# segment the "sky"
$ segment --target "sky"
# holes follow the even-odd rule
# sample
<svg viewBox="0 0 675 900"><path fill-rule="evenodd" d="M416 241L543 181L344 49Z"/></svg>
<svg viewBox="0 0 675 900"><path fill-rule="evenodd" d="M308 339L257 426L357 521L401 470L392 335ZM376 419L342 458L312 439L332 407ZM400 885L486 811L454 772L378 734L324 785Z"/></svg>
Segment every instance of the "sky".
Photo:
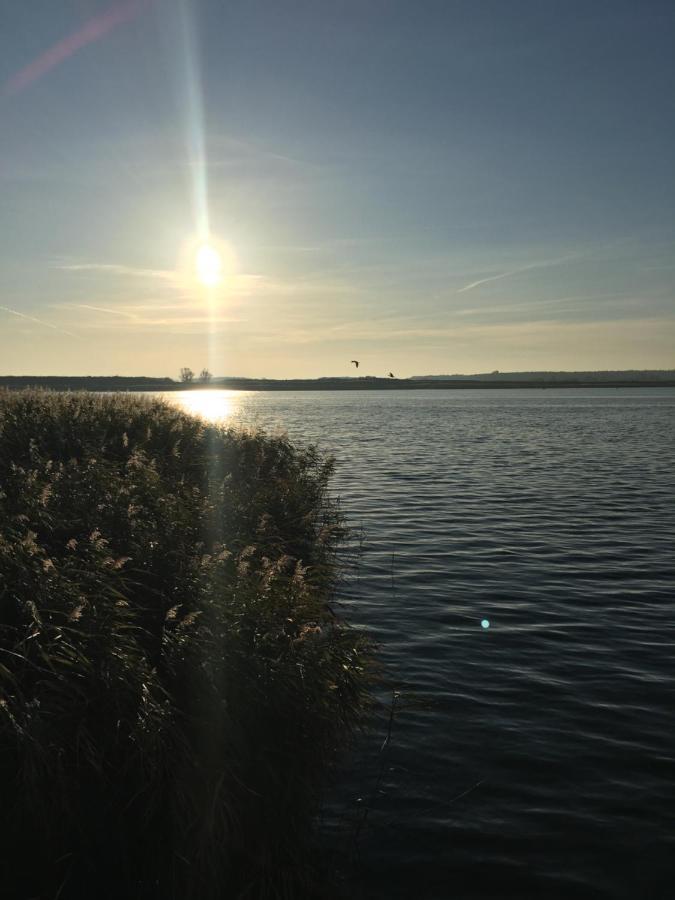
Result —
<svg viewBox="0 0 675 900"><path fill-rule="evenodd" d="M226 376L313 377L356 374L350 359L361 360L359 374L395 375L499 371L675 368L675 5L669 0L161 0L3 0L0 4L0 374L102 374L177 376L182 365ZM194 251L207 240L222 256L222 282L207 288L194 275Z"/></svg>

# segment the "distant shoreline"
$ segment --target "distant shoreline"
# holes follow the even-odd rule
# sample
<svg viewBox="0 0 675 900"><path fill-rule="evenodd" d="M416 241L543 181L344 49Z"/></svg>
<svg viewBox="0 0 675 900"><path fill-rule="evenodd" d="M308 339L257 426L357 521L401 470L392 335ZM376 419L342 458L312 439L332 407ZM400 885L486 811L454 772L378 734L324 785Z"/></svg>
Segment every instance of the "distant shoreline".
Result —
<svg viewBox="0 0 675 900"><path fill-rule="evenodd" d="M262 379L234 378L214 379L211 383L194 382L187 384L166 379L139 378L116 376L107 377L49 376L0 376L0 388L15 390L27 388L42 388L60 391L131 392L165 392L191 390L294 391L450 390L487 389L609 388L675 387L675 375L658 378L598 377L576 378L572 376L568 378L499 379L491 380L483 378L419 379L363 378L283 379Z"/></svg>

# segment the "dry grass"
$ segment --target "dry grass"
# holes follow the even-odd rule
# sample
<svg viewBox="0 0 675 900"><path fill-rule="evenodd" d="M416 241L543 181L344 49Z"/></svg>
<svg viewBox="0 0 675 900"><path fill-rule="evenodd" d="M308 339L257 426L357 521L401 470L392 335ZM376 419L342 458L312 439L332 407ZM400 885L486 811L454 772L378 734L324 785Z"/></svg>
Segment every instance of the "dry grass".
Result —
<svg viewBox="0 0 675 900"><path fill-rule="evenodd" d="M343 529L326 490L332 467L312 449L296 449L286 439L214 428L160 403L129 396L0 392L0 777L2 785L1 876L9 898L123 898L299 897L319 894L307 851L312 819L328 767L361 718L367 701L370 652L366 641L333 616L326 605L336 582L336 552Z"/></svg>

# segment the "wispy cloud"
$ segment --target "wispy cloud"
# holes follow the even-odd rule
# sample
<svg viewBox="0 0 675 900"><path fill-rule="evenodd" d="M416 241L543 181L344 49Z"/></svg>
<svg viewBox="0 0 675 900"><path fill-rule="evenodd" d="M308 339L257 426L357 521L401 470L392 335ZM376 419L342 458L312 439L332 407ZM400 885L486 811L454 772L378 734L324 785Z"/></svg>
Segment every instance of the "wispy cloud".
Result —
<svg viewBox="0 0 675 900"><path fill-rule="evenodd" d="M0 306L0 310L15 316L35 323L44 327L50 328L55 331L77 339L78 336L66 330L38 318L20 312L11 308L4 306Z"/></svg>
<svg viewBox="0 0 675 900"><path fill-rule="evenodd" d="M166 306L140 306L118 309L88 304L74 304L64 307L67 309L89 311L103 314L78 321L79 328L89 331L105 330L126 333L142 332L146 328L161 328L168 331L177 328L197 326L206 332L216 326L243 322L241 318L229 315L215 315L208 311L194 311L194 304L174 304ZM157 315L157 311L170 311L170 315ZM110 321L109 316L115 317L116 321ZM193 310L188 314L184 314L188 310ZM134 308L135 312L127 311Z"/></svg>
<svg viewBox="0 0 675 900"><path fill-rule="evenodd" d="M120 310L86 304L78 304L77 308L90 310L123 317L134 320L135 320L139 317L135 314Z"/></svg>
<svg viewBox="0 0 675 900"><path fill-rule="evenodd" d="M458 289L456 293L463 293L474 289L484 284L510 277L529 271L558 265L573 259L578 258L578 255L569 255L560 258L536 262L512 269L471 282Z"/></svg>
<svg viewBox="0 0 675 900"><path fill-rule="evenodd" d="M240 160L248 162L268 162L279 163L285 166L297 168L304 172L310 169L318 169L319 165L315 161L290 155L276 150L250 139L233 138L229 135L219 135L211 137L209 144L212 156L209 160L209 167L224 165L229 165Z"/></svg>
<svg viewBox="0 0 675 900"><path fill-rule="evenodd" d="M177 273L172 270L155 269L136 267L120 264L88 262L89 263L57 264L54 268L69 272L97 272L120 276L154 279L175 283L178 281Z"/></svg>
<svg viewBox="0 0 675 900"><path fill-rule="evenodd" d="M605 303L612 300L619 299L630 295L614 293L574 295L555 298L530 300L531 301L485 306L476 306L452 310L452 316L480 317L485 315L502 314L514 312L527 312L532 320L536 318L542 308L557 307L563 307L568 304L580 303L589 301ZM638 298L635 302L638 309L640 309L642 301Z"/></svg>
<svg viewBox="0 0 675 900"><path fill-rule="evenodd" d="M306 330L298 329L282 334L267 332L248 335L251 341L270 343L275 342L297 344L346 343L352 345L356 342L380 345L385 341L407 344L413 338L427 345L437 343L447 346L448 339L462 344L488 342L492 345L505 345L522 346L529 351L538 346L538 339L546 337L553 346L561 338L568 338L571 348L580 342L590 346L598 346L599 338L620 338L628 343L639 338L646 340L646 335L658 335L662 341L670 340L675 326L673 317L649 318L626 321L601 321L571 320L566 322L543 320L499 324L481 323L429 326L414 326L406 319L356 321L319 329ZM611 350L611 340L606 349Z"/></svg>

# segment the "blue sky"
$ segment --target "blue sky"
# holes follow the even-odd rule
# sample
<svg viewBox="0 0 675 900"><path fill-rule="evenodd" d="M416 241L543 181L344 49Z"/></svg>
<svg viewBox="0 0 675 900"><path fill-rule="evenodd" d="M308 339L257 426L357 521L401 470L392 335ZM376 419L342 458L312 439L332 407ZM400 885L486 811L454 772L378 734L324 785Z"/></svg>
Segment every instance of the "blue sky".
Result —
<svg viewBox="0 0 675 900"><path fill-rule="evenodd" d="M350 374L349 359L360 358L364 374L413 374L494 370L675 368L675 239L673 159L675 155L675 8L671 2L540 0L354 0L323 2L199 0L32 0L2 9L0 25L0 373L176 375L181 365L251 376L311 376ZM191 253L207 222L215 244L224 252L226 276L219 288L206 291L191 275Z"/></svg>

